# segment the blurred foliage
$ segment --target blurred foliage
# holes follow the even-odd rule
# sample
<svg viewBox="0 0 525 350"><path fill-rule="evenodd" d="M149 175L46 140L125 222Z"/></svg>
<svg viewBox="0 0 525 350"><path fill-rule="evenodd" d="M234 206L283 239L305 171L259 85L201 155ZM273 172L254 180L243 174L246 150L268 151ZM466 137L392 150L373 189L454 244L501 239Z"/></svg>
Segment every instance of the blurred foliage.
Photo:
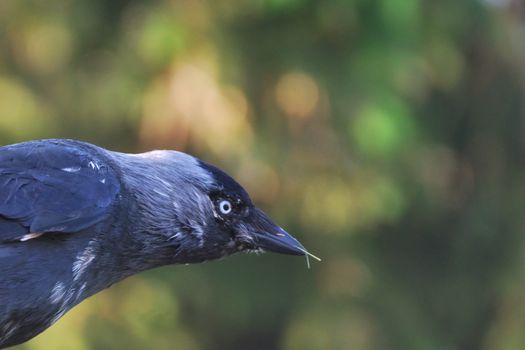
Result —
<svg viewBox="0 0 525 350"><path fill-rule="evenodd" d="M324 260L307 270L302 259L275 255L234 257L205 265L165 267L132 277L79 305L48 331L18 349L440 349L525 349L525 240L525 162L525 5L519 0L374 0L253 0L89 1L55 0L42 1L2 0L0 4L0 143L5 144L31 139L61 137L82 139L116 150L135 152L156 148L178 148L220 165L247 187L257 203Z"/></svg>

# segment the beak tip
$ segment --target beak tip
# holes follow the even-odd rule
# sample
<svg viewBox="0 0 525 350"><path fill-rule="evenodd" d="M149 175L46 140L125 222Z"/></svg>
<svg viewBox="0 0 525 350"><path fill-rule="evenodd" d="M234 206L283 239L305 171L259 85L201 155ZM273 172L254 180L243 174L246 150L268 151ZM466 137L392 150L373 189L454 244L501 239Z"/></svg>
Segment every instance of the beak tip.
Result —
<svg viewBox="0 0 525 350"><path fill-rule="evenodd" d="M251 233L253 236L257 247L267 252L272 252L276 253L300 256L307 256L309 255L317 259L318 258L310 254L299 241L279 226L274 224L262 211L256 209L251 219L252 228Z"/></svg>
<svg viewBox="0 0 525 350"><path fill-rule="evenodd" d="M283 230L277 234L267 233L257 235L257 243L260 248L268 252L300 256L307 254L305 249L299 241L289 234Z"/></svg>

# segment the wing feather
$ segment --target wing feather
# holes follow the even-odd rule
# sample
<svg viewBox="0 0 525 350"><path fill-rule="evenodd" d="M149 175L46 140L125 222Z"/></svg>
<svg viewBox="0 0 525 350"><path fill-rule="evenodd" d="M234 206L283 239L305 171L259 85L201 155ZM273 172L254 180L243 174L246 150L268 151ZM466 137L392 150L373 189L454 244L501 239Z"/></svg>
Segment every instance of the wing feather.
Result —
<svg viewBox="0 0 525 350"><path fill-rule="evenodd" d="M81 231L101 221L107 216L120 191L120 184L117 176L100 149L79 142L58 140L42 140L0 147L0 241L16 240L29 233L65 232L70 233Z"/></svg>

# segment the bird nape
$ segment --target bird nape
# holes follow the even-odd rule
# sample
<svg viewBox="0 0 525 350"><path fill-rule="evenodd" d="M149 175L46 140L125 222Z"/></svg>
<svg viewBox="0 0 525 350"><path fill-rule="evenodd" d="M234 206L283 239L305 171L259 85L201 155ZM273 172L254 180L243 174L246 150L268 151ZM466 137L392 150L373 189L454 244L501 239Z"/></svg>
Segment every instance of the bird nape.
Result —
<svg viewBox="0 0 525 350"><path fill-rule="evenodd" d="M0 348L16 345L30 339L46 329L74 306L86 298L135 273L163 265L185 263L196 263L219 258L239 251L268 251L296 255L309 254L298 241L274 223L260 210L254 206L245 190L229 176L217 168L187 154L175 151L156 151L140 154L129 154L114 152L80 141L55 139L34 141L0 147Z"/></svg>

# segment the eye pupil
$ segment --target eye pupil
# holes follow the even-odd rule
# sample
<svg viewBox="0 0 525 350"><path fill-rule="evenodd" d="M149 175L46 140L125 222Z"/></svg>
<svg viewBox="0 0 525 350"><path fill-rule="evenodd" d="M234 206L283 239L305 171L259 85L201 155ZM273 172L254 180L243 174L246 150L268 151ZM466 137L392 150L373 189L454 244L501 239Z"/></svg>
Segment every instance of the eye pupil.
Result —
<svg viewBox="0 0 525 350"><path fill-rule="evenodd" d="M226 200L224 200L220 202L219 206L220 212L224 214L228 214L232 211L232 207L230 202Z"/></svg>

